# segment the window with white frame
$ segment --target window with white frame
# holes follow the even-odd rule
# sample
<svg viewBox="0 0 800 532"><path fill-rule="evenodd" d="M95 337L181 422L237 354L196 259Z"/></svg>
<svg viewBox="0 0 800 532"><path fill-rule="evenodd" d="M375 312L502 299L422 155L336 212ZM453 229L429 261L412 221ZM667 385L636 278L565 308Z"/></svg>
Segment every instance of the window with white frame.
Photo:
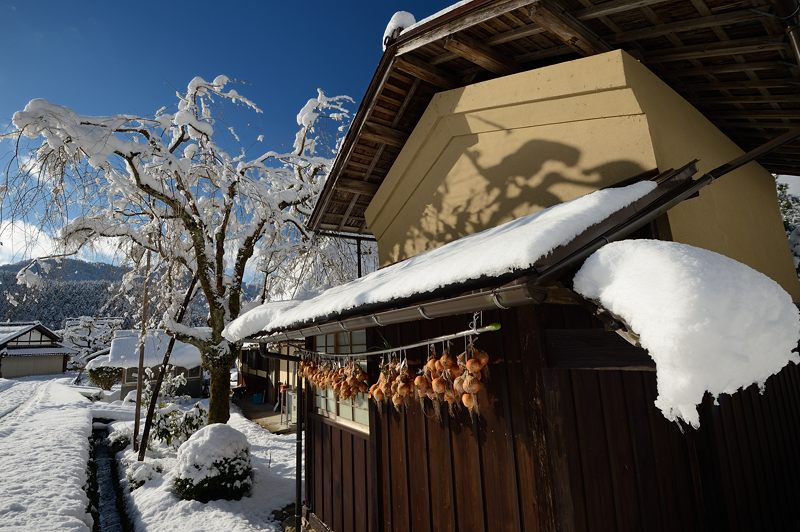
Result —
<svg viewBox="0 0 800 532"><path fill-rule="evenodd" d="M337 399L332 388L315 388L316 413L348 425L353 424L358 430L369 431L369 414L368 393L359 393L349 399ZM365 330L356 331L341 331L324 335L318 335L314 337L314 350L318 352L348 354L354 354L366 352L367 348ZM359 361L358 364L366 371L366 361Z"/></svg>

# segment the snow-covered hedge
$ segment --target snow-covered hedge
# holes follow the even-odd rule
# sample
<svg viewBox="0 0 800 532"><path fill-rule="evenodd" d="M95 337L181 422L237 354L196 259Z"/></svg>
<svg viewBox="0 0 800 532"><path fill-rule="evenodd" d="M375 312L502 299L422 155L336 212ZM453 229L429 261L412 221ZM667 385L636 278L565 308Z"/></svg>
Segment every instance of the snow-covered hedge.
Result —
<svg viewBox="0 0 800 532"><path fill-rule="evenodd" d="M211 424L201 429L194 434L178 449L176 475L173 486L175 492L180 498L197 500L203 502L219 499L239 499L250 492L252 484L252 472L248 440L242 433L225 424Z"/></svg>
<svg viewBox="0 0 800 532"><path fill-rule="evenodd" d="M91 383L100 387L104 390L110 390L114 384L120 383L122 379L123 369L118 367L93 367L88 370L88 376Z"/></svg>
<svg viewBox="0 0 800 532"><path fill-rule="evenodd" d="M589 257L574 278L574 290L593 300L623 319L640 338L640 342L656 363L658 396L655 404L669 420L681 419L696 427L700 424L697 406L707 391L715 397L723 393L731 394L754 383L762 387L769 376L779 372L789 362L800 363L800 358L794 351L800 338L800 315L789 294L773 280L746 265L716 253L680 243L650 240L627 240L606 245Z"/></svg>

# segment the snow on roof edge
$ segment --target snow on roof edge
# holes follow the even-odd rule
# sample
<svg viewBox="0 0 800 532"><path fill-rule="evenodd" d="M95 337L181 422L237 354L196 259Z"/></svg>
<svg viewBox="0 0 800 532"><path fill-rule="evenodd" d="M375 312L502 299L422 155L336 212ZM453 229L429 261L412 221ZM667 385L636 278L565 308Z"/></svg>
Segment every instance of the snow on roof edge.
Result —
<svg viewBox="0 0 800 532"><path fill-rule="evenodd" d="M800 340L800 314L791 297L777 282L748 266L718 253L676 242L652 240L626 240L607 244L589 257L574 277L574 290L595 301L624 320L639 337L640 342L656 363L658 394L655 404L669 420L681 419L695 427L701 422L697 408L707 390L715 397L723 393L731 394L752 384L763 386L768 377L778 372L789 362L800 363L800 356L793 352Z"/></svg>
<svg viewBox="0 0 800 532"><path fill-rule="evenodd" d="M259 331L270 332L287 329L320 318L327 318L352 309L374 304L384 304L486 277L495 277L532 267L534 263L561 245L567 244L582 232L656 189L656 183L652 181L640 181L629 186L602 189L489 229L469 235L374 272L345 284L330 288L316 297L279 309L261 306L243 314L228 324L222 334L230 341L239 341Z"/></svg>
<svg viewBox="0 0 800 532"><path fill-rule="evenodd" d="M108 360L102 365L127 368L137 366L139 353L138 349L139 341L139 331L121 330L115 332L108 356ZM145 339L145 365L151 367L162 363L163 357L171 337L164 330L148 330ZM201 365L201 354L198 348L192 345L176 340L170 358L170 365L179 366L189 369Z"/></svg>

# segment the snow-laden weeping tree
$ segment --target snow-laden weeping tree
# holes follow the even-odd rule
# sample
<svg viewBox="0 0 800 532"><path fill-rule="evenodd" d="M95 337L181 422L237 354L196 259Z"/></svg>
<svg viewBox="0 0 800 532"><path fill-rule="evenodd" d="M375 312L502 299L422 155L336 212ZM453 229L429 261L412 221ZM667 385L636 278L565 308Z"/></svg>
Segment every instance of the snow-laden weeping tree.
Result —
<svg viewBox="0 0 800 532"><path fill-rule="evenodd" d="M80 317L67 319L63 329L59 332L64 342L75 348L78 352L73 358L73 364L81 370L86 363L86 357L100 350L110 347L115 332L123 327L124 318L85 316Z"/></svg>
<svg viewBox="0 0 800 532"><path fill-rule="evenodd" d="M221 335L224 326L243 311L243 281L258 257L268 257L262 271L299 271L293 260L307 261L313 243L303 226L327 173L336 142L322 145L323 119L341 123L348 119L347 96L326 97L321 90L298 113L298 129L291 152L269 151L254 159L248 158L244 150L232 156L215 141L218 124L211 115L213 106L239 104L260 113L255 104L227 87L229 80L222 75L209 82L196 76L178 98L177 112L171 113L162 107L152 118L118 115L103 117L86 116L37 98L12 117L20 137L43 140L35 152L35 171L8 177L5 186L5 213L25 211L25 204L43 205L41 214L51 221L62 221L60 240L69 252L106 237L121 239L140 265L144 249L154 257L151 269L158 276L151 289L166 307L161 323L172 335L199 348L211 379L209 423L228 421L229 369L237 352ZM194 276L208 307L207 327L189 327L174 320L187 286Z"/></svg>

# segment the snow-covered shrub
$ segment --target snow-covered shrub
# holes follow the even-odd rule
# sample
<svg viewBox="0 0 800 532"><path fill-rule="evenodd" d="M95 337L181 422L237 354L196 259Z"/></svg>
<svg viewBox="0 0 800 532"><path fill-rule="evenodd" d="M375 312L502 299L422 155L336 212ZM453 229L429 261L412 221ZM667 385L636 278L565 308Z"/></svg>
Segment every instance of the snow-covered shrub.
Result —
<svg viewBox="0 0 800 532"><path fill-rule="evenodd" d="M126 477L129 491L134 491L143 485L148 481L163 473L163 469L159 463L143 462L136 460L126 461Z"/></svg>
<svg viewBox="0 0 800 532"><path fill-rule="evenodd" d="M118 447L125 448L132 441L133 427L132 423L118 422L120 423L113 423L110 428L107 438L112 447Z"/></svg>
<svg viewBox="0 0 800 532"><path fill-rule="evenodd" d="M91 368L88 372L89 380L92 384L100 387L105 390L110 390L113 385L121 382L122 379L123 369L118 367L104 367Z"/></svg>
<svg viewBox="0 0 800 532"><path fill-rule="evenodd" d="M163 408L159 408L154 414L152 433L152 439L163 441L168 445L183 443L206 423L207 419L207 411L198 403L194 404L190 410L184 411L175 404L171 404Z"/></svg>
<svg viewBox="0 0 800 532"><path fill-rule="evenodd" d="M252 484L252 471L248 441L242 433L226 424L211 424L201 429L194 434L178 449L177 456L176 476L172 486L178 497L205 502L218 499L238 500L249 492Z"/></svg>
<svg viewBox="0 0 800 532"><path fill-rule="evenodd" d="M187 395L177 395L177 390L187 384L186 376L182 373L178 373L174 371L174 366L167 365L159 392L159 406L163 408L169 403L173 403L179 400L187 400L191 398ZM157 373L150 368L145 368L144 372L143 389L142 400L143 404L149 404L157 378Z"/></svg>

